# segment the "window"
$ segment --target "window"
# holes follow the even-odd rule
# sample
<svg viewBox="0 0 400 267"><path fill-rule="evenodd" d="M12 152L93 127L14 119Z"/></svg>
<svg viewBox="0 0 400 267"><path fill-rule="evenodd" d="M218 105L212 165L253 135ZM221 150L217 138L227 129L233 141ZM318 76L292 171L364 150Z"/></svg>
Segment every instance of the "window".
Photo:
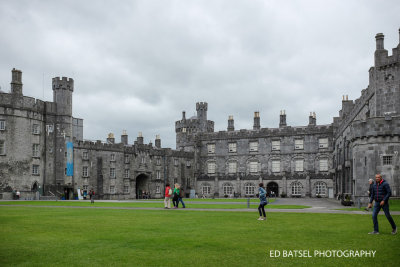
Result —
<svg viewBox="0 0 400 267"><path fill-rule="evenodd" d="M188 160L186 162L186 167L191 167L191 162L192 161Z"/></svg>
<svg viewBox="0 0 400 267"><path fill-rule="evenodd" d="M326 183L322 182L318 182L315 184L316 190L316 195L326 195L327 188Z"/></svg>
<svg viewBox="0 0 400 267"><path fill-rule="evenodd" d="M32 149L32 156L35 157L39 157L39 144L33 144Z"/></svg>
<svg viewBox="0 0 400 267"><path fill-rule="evenodd" d="M251 141L249 144L249 150L252 151L258 151L258 142L254 141Z"/></svg>
<svg viewBox="0 0 400 267"><path fill-rule="evenodd" d="M156 162L157 165L161 165L161 158L159 157L157 157Z"/></svg>
<svg viewBox="0 0 400 267"><path fill-rule="evenodd" d="M110 168L110 178L116 178L115 168Z"/></svg>
<svg viewBox="0 0 400 267"><path fill-rule="evenodd" d="M83 185L83 190L86 191L88 190L88 185Z"/></svg>
<svg viewBox="0 0 400 267"><path fill-rule="evenodd" d="M115 186L110 186L110 193L113 194L115 193Z"/></svg>
<svg viewBox="0 0 400 267"><path fill-rule="evenodd" d="M129 193L129 186L124 186L124 193Z"/></svg>
<svg viewBox="0 0 400 267"><path fill-rule="evenodd" d="M6 128L6 124L5 120L0 120L0 130L5 130Z"/></svg>
<svg viewBox="0 0 400 267"><path fill-rule="evenodd" d="M298 149L304 149L304 140L302 139L295 139L295 147L296 151Z"/></svg>
<svg viewBox="0 0 400 267"><path fill-rule="evenodd" d="M145 157L143 155L141 158L141 163L144 164L145 164Z"/></svg>
<svg viewBox="0 0 400 267"><path fill-rule="evenodd" d="M186 128L184 126L182 129L183 134L184 133L186 133Z"/></svg>
<svg viewBox="0 0 400 267"><path fill-rule="evenodd" d="M54 130L54 128L52 124L48 124L47 126L46 124L46 130L48 133L52 133Z"/></svg>
<svg viewBox="0 0 400 267"><path fill-rule="evenodd" d="M186 186L188 189L191 185L190 178L186 178Z"/></svg>
<svg viewBox="0 0 400 267"><path fill-rule="evenodd" d="M88 173L88 166L83 166L82 172L82 176L84 177L88 177L89 176Z"/></svg>
<svg viewBox="0 0 400 267"><path fill-rule="evenodd" d="M0 140L0 155L5 155L5 144L4 140Z"/></svg>
<svg viewBox="0 0 400 267"><path fill-rule="evenodd" d="M124 155L124 161L125 163L129 163L130 162L129 155L125 154L127 155Z"/></svg>
<svg viewBox="0 0 400 267"><path fill-rule="evenodd" d="M162 171L158 170L156 172L156 179L161 179L161 172Z"/></svg>
<svg viewBox="0 0 400 267"><path fill-rule="evenodd" d="M215 172L216 165L215 162L209 162L208 165L208 174L214 174Z"/></svg>
<svg viewBox="0 0 400 267"><path fill-rule="evenodd" d="M383 165L392 165L393 160L393 156L383 156L382 158L383 162Z"/></svg>
<svg viewBox="0 0 400 267"><path fill-rule="evenodd" d="M110 157L110 161L115 161L115 154L111 154Z"/></svg>
<svg viewBox="0 0 400 267"><path fill-rule="evenodd" d="M298 172L303 172L304 170L304 160L302 159L299 159L295 160L295 171Z"/></svg>
<svg viewBox="0 0 400 267"><path fill-rule="evenodd" d="M250 173L254 173L258 172L258 162L251 161L249 164Z"/></svg>
<svg viewBox="0 0 400 267"><path fill-rule="evenodd" d="M160 186L156 186L156 193L160 193Z"/></svg>
<svg viewBox="0 0 400 267"><path fill-rule="evenodd" d="M232 153L236 153L237 151L237 144L235 143L230 143L228 144L229 152Z"/></svg>
<svg viewBox="0 0 400 267"><path fill-rule="evenodd" d="M279 151L280 149L280 140L274 140L270 143L272 143L272 150L275 151Z"/></svg>
<svg viewBox="0 0 400 267"><path fill-rule="evenodd" d="M292 195L301 195L302 184L299 182L296 182L292 183L291 190L292 188Z"/></svg>
<svg viewBox="0 0 400 267"><path fill-rule="evenodd" d="M35 175L39 175L39 165L32 165L32 174Z"/></svg>
<svg viewBox="0 0 400 267"><path fill-rule="evenodd" d="M178 159L174 159L174 165L177 166L178 166L179 162L179 160Z"/></svg>
<svg viewBox="0 0 400 267"><path fill-rule="evenodd" d="M88 160L88 152L86 151L84 151L82 155L82 159L84 160Z"/></svg>
<svg viewBox="0 0 400 267"><path fill-rule="evenodd" d="M320 159L319 162L319 170L322 171L328 171L328 159Z"/></svg>
<svg viewBox="0 0 400 267"><path fill-rule="evenodd" d="M209 154L214 154L215 152L215 144L209 144L207 145L208 153Z"/></svg>
<svg viewBox="0 0 400 267"><path fill-rule="evenodd" d="M129 178L130 176L130 170L129 169L125 169L124 172L124 178Z"/></svg>
<svg viewBox="0 0 400 267"><path fill-rule="evenodd" d="M254 195L254 184L248 183L245 185L245 195Z"/></svg>
<svg viewBox="0 0 400 267"><path fill-rule="evenodd" d="M39 134L40 132L39 125L37 124L33 124L32 127L32 133L35 134Z"/></svg>
<svg viewBox="0 0 400 267"><path fill-rule="evenodd" d="M223 191L224 195L232 195L233 193L233 186L230 184L224 184L223 187Z"/></svg>
<svg viewBox="0 0 400 267"><path fill-rule="evenodd" d="M235 161L231 161L233 162L229 162L228 165L228 173L233 174L237 172L237 162Z"/></svg>
<svg viewBox="0 0 400 267"><path fill-rule="evenodd" d="M209 185L203 185L202 188L202 193L203 195L210 194L211 192L211 186Z"/></svg>
<svg viewBox="0 0 400 267"><path fill-rule="evenodd" d="M281 171L280 160L272 160L272 172L279 172Z"/></svg>
<svg viewBox="0 0 400 267"><path fill-rule="evenodd" d="M328 148L328 138L319 138L319 148Z"/></svg>

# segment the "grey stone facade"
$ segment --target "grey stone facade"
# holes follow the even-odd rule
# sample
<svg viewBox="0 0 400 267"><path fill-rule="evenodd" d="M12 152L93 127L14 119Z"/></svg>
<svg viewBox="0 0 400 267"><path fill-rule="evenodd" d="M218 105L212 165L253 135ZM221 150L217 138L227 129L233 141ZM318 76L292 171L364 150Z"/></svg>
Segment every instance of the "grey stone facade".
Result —
<svg viewBox="0 0 400 267"><path fill-rule="evenodd" d="M53 102L42 101L23 95L22 71L12 69L11 93L0 93L0 198L11 198L11 190L20 190L22 198L38 198L38 191L43 195L60 197L65 191L67 198L71 198L79 190L94 190L99 199L132 199L141 197L143 191L149 192L153 198L163 197L165 183L181 183L185 189L194 189L198 195L207 197L252 196L256 194L258 183L263 182L269 194L282 195L293 197L332 197L347 193L357 198L365 198L369 179L379 172L391 184L395 197L400 195L399 161L400 141L400 46L395 47L390 57L384 47L384 35L379 33L376 37L375 65L369 71L369 86L361 92L360 98L353 101L344 96L339 114L330 125L317 125L315 112L310 114L308 126L287 126L285 110L279 116L279 126L275 128L262 128L260 124L260 113L255 111L253 129L235 129L233 116L229 116L226 131L214 132L214 122L207 118L208 103L202 102L196 104L197 115L187 119L184 111L181 120L175 121L176 141L176 150L161 147L161 139L157 136L154 144L144 144L141 133L131 145L126 132L122 133L120 142L116 142L113 133L105 141L83 141L83 120L72 117L72 97L75 82L70 78L52 78ZM66 142L73 142L73 175L66 176L67 151Z"/></svg>

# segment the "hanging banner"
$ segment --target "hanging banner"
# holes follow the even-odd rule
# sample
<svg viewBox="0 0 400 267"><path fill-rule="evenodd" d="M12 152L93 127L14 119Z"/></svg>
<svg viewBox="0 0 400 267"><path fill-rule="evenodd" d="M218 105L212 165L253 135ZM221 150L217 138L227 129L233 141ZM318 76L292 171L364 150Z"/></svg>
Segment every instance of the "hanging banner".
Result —
<svg viewBox="0 0 400 267"><path fill-rule="evenodd" d="M67 151L67 174L65 175L69 176L73 176L73 144L72 142L68 142L66 143Z"/></svg>

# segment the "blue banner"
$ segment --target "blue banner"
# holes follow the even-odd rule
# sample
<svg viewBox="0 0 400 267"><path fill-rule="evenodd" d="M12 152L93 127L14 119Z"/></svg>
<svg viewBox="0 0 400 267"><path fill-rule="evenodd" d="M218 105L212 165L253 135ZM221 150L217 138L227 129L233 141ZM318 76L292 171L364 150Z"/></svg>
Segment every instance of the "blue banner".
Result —
<svg viewBox="0 0 400 267"><path fill-rule="evenodd" d="M68 142L66 143L67 151L67 176L73 176L73 144L72 142Z"/></svg>

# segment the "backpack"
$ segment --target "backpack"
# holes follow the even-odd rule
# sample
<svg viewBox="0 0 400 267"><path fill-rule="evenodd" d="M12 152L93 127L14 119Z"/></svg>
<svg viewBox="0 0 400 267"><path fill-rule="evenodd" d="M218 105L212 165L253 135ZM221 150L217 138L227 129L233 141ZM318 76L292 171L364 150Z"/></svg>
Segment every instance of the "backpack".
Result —
<svg viewBox="0 0 400 267"><path fill-rule="evenodd" d="M170 188L168 192L168 195L172 195L172 189Z"/></svg>

